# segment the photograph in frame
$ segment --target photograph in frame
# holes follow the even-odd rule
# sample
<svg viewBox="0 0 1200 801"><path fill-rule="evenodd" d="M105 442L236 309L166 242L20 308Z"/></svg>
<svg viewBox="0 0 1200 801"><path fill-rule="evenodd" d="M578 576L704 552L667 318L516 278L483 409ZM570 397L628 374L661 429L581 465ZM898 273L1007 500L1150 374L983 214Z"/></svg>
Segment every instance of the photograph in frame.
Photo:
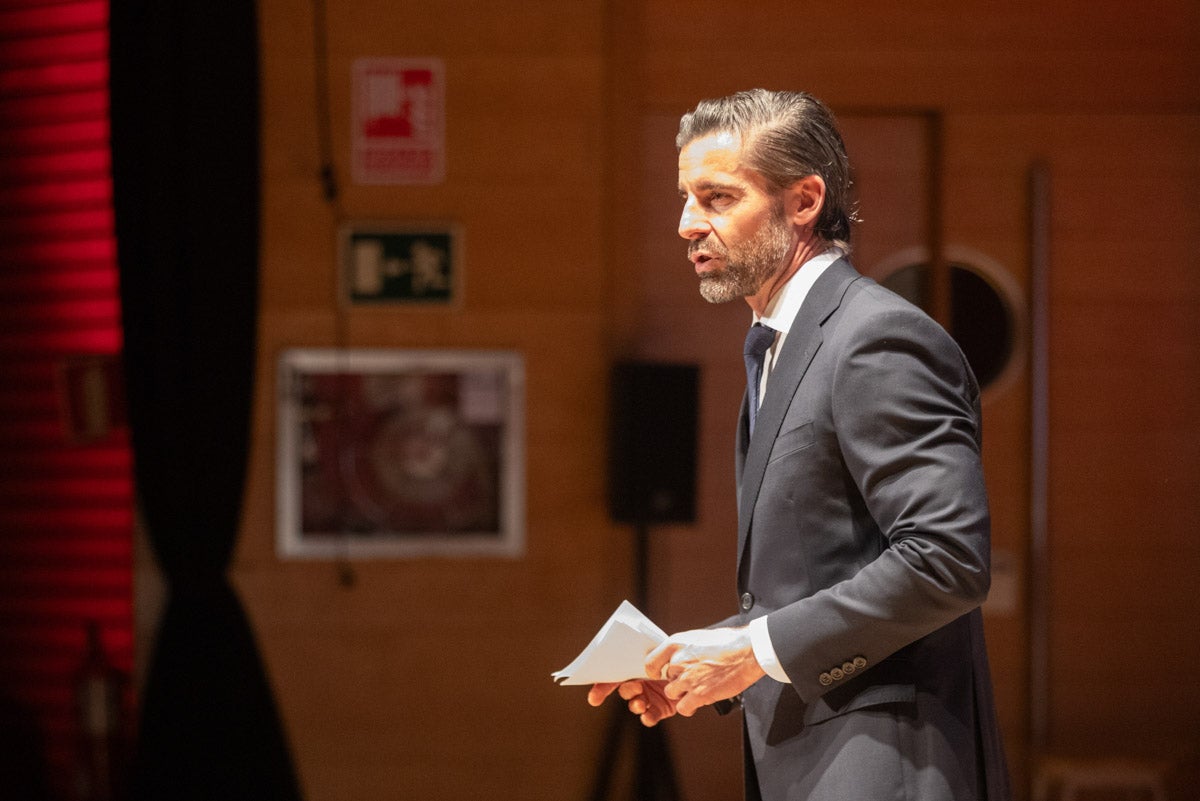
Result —
<svg viewBox="0 0 1200 801"><path fill-rule="evenodd" d="M521 556L524 548L523 359L519 354L503 351L324 349L291 349L282 353L278 362L277 549L282 558L374 558L443 555Z"/></svg>

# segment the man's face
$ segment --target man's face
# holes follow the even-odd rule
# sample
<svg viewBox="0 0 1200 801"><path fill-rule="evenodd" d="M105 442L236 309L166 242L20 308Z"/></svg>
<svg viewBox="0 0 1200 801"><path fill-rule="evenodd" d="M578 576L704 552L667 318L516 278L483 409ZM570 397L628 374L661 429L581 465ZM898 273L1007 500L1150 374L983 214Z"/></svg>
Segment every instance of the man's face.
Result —
<svg viewBox="0 0 1200 801"><path fill-rule="evenodd" d="M694 140L683 147L679 157L679 191L684 204L679 226L679 234L689 241L688 255L700 280L700 293L708 302L721 303L737 298L753 296L780 270L796 243L795 233L785 219L781 200L771 193L763 176L742 163L738 136L717 132Z"/></svg>

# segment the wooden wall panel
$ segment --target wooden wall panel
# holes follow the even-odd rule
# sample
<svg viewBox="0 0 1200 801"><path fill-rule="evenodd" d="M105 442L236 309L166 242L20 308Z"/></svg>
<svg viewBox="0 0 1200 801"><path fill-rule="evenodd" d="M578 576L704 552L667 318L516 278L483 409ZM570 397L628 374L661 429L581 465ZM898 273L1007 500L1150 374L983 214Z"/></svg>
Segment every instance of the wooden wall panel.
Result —
<svg viewBox="0 0 1200 801"><path fill-rule="evenodd" d="M263 5L265 195L263 301L254 443L244 528L232 574L255 624L289 734L306 797L318 801L406 798L457 799L488 793L512 799L570 798L588 784L606 715L585 705L582 690L555 687L548 674L569 662L627 590L628 534L609 523L604 505L607 365L600 234L602 162L600 11L597 3L535 3L520 13L489 2L428 3L418 7L346 0L326 3L330 129L340 196L334 206L321 199L310 4L274 0ZM354 562L352 584L341 583L336 564L280 560L274 555L274 364L283 347L334 345L353 347L508 349L524 354L526 374L526 552L520 559L415 559ZM348 174L350 65L363 56L436 56L444 60L447 80L447 178L439 186L356 187ZM364 220L452 220L463 228L465 286L458 309L348 308L336 302L336 234L340 223Z"/></svg>
<svg viewBox="0 0 1200 801"><path fill-rule="evenodd" d="M900 186L922 175L914 142L872 125L863 113L937 111L945 123L946 241L997 263L1020 292L1028 285L1027 170L1034 159L1046 159L1053 175L1052 465L1053 585L1053 747L1066 751L1131 751L1135 745L1193 747L1178 722L1200 712L1200 699L1179 686L1197 605L1182 588L1196 571L1196 396L1195 278L1200 12L1186 0L1155 0L1133 16L1116 6L1064 0L1023 8L943 2L901 12L881 1L827 10L768 0L740 5L662 0L522 4L437 0L403 8L373 0L332 0L327 7L332 141L342 195L336 208L321 198L310 4L269 0L261 5L264 85L263 311L253 453L243 534L232 573L259 633L307 795L314 801L491 795L515 799L576 797L587 793L607 713L587 708L579 691L553 687L548 680L628 591L629 532L608 522L604 504L606 373L614 355L688 361L702 366L698 521L654 531L652 613L670 630L724 617L732 601L732 437L742 380L737 352L746 310L700 301L676 234L674 131L679 115L702 97L756 85L810 89L844 113L864 151L863 184L877 187L862 229L862 267L881 263L920 232L917 203ZM421 560L356 563L353 587L339 585L335 564L279 561L273 552L274 359L284 346L337 344L391 347L505 347L524 352L528 374L528 551L521 561ZM445 59L448 85L447 181L435 187L356 187L348 179L349 68L357 56L432 56ZM463 224L467 249L465 303L458 312L347 310L336 304L335 233L341 220L450 218ZM987 617L1001 712L1022 787L1027 777L1026 613L1028 378L1019 371L985 399L987 469L999 546L1013 556L1016 607ZM702 715L666 724L687 799L718 801L741 793L737 719Z"/></svg>
<svg viewBox="0 0 1200 801"><path fill-rule="evenodd" d="M1064 154L1054 175L1054 274L1052 280L1051 401L1052 665L1051 739L1058 749L1088 752L1128 752L1178 757L1199 750L1194 722L1200 696L1193 683L1174 681L1200 642L1195 620L1197 606L1189 577L1200 574L1200 550L1193 535L1200 516L1200 427L1194 412L1200 407L1200 330L1191 311L1200 299L1200 280L1193 257L1200 240L1195 210L1200 199L1200 114L1056 120L1044 130L1046 144ZM1114 197L1124 212L1113 213Z"/></svg>

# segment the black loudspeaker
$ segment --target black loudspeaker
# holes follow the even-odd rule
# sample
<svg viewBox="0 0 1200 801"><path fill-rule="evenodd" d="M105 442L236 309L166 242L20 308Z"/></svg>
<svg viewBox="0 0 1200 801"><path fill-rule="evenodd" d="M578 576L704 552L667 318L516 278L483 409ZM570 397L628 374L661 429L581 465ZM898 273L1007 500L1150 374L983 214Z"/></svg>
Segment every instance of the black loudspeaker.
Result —
<svg viewBox="0 0 1200 801"><path fill-rule="evenodd" d="M693 522L695 515L695 480L697 441L697 421L698 369L697 365L624 362L613 367L610 427L609 495L610 514L614 521L638 524Z"/></svg>

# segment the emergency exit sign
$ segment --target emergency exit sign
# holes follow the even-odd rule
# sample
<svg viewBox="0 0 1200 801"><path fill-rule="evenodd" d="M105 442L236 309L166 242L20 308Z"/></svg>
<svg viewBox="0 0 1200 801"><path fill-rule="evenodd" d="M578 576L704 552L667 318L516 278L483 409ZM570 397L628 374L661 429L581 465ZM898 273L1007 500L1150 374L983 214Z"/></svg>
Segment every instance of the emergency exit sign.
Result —
<svg viewBox="0 0 1200 801"><path fill-rule="evenodd" d="M389 228L353 227L343 231L343 255L346 289L351 303L403 303L449 305L455 303L458 280L459 243L456 230L452 226L430 227L417 228Z"/></svg>

